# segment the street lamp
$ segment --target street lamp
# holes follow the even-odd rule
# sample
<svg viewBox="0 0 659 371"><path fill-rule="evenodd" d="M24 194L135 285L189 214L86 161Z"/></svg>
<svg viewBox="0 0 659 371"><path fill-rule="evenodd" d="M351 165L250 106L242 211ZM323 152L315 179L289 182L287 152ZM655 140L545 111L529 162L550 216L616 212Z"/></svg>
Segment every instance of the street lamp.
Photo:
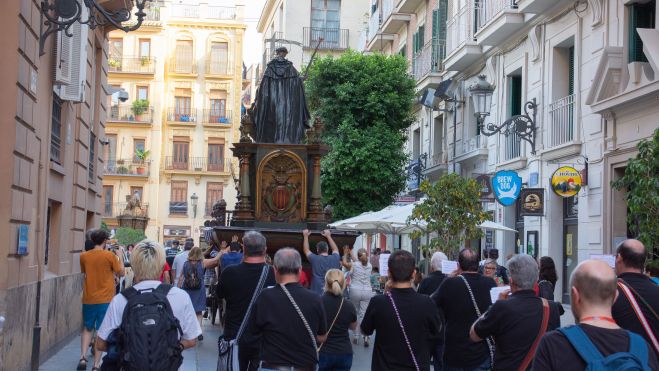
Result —
<svg viewBox="0 0 659 371"><path fill-rule="evenodd" d="M191 204L193 211L193 218L196 218L197 213L198 199L199 197L195 194L197 193L193 193L190 198L191 200Z"/></svg>
<svg viewBox="0 0 659 371"><path fill-rule="evenodd" d="M147 2L152 0L130 0L128 4L134 3L137 10L134 15L136 18L136 24L129 26L125 26L121 24L132 19L133 15L130 8L121 8L113 10L106 10L100 3L104 2L99 0L41 0L41 24L47 28L41 32L39 41L40 49L40 56L45 54L44 46L46 38L50 35L58 31L64 31L66 36L71 37L74 35L70 32L70 27L77 21L81 24L87 24L90 29L94 29L98 26L103 26L111 24L118 29L127 32L138 30L147 14L143 11ZM83 13L86 14L86 19L83 19Z"/></svg>
<svg viewBox="0 0 659 371"><path fill-rule="evenodd" d="M498 126L491 123L484 125L485 118L490 114L491 99L494 89L491 84L486 81L484 75L480 75L477 82L470 86L469 90L472 96L477 121L480 133L486 136L491 136L497 133L503 134L506 136L513 134L526 141L531 145L531 153L535 155L535 139L536 125L537 103L535 98L529 101L524 104L524 114L514 115Z"/></svg>

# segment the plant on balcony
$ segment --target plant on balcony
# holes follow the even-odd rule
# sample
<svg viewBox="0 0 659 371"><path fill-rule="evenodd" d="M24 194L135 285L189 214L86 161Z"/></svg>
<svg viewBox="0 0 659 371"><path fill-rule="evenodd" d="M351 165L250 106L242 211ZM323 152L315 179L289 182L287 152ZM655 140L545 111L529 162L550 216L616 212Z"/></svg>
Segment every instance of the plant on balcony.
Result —
<svg viewBox="0 0 659 371"><path fill-rule="evenodd" d="M137 173L137 174L142 175L145 173L145 162L148 157L150 154L150 150L148 150L136 149L135 154L136 159L138 159L139 163L139 164L136 169Z"/></svg>
<svg viewBox="0 0 659 371"><path fill-rule="evenodd" d="M120 166L116 169L116 173L119 174L127 174L129 173L129 169L125 166Z"/></svg>
<svg viewBox="0 0 659 371"><path fill-rule="evenodd" d="M149 109L149 104L150 104L149 100L145 99L138 99L132 102L131 110L135 116L135 120L137 121L141 121L141 115Z"/></svg>
<svg viewBox="0 0 659 371"><path fill-rule="evenodd" d="M308 101L313 115L319 116L325 125L324 141L331 146L331 150L323 160L321 177L324 202L333 206L335 219L340 219L356 215L365 211L380 209L390 204L396 195L404 189L405 177L403 169L407 160L404 150L405 137L402 131L413 122L412 110L415 82L407 75L407 61L402 56L364 55L354 52L348 52L337 58L325 58L317 60L310 68L306 85Z"/></svg>
<svg viewBox="0 0 659 371"><path fill-rule="evenodd" d="M140 59L140 62L141 66L148 66L150 63L150 57L146 56L142 56Z"/></svg>
<svg viewBox="0 0 659 371"><path fill-rule="evenodd" d="M108 65L113 68L118 70L119 69L121 68L121 61L117 59L113 58L109 58L111 59L108 59Z"/></svg>
<svg viewBox="0 0 659 371"><path fill-rule="evenodd" d="M642 140L638 145L638 155L634 158L629 159L623 175L620 179L612 182L612 187L619 191L626 191L625 198L627 205L627 222L629 229L645 246L648 252L649 260L647 265L659 268L659 219L656 215L659 215L659 129L656 129L652 138L648 140Z"/></svg>
<svg viewBox="0 0 659 371"><path fill-rule="evenodd" d="M433 250L441 248L448 256L455 258L462 244L466 240L480 238L482 232L477 226L486 220L487 215L482 209L480 199L481 186L473 179L465 178L457 174L454 173L440 177L434 185L427 181L422 182L419 190L427 196L425 200L414 207L410 220L415 222L422 221L427 223L427 232L433 232L437 235L431 239L428 246L424 246L424 250ZM422 233L412 233L413 238L421 237Z"/></svg>

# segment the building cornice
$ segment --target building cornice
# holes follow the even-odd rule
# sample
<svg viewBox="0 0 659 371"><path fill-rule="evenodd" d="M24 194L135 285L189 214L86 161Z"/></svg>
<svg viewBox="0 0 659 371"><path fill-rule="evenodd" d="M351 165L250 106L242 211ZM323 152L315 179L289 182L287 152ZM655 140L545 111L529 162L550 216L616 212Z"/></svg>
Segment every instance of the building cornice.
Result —
<svg viewBox="0 0 659 371"><path fill-rule="evenodd" d="M269 18L270 15L273 11L277 0L267 0L262 11L257 24L257 32L262 33L266 32L265 31L266 23Z"/></svg>

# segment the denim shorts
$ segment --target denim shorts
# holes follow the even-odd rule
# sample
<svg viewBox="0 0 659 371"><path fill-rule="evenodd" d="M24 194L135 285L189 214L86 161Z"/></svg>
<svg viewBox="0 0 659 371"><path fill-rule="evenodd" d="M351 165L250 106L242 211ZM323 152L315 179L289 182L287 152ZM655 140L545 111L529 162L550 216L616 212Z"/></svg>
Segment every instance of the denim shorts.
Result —
<svg viewBox="0 0 659 371"><path fill-rule="evenodd" d="M103 320L107 310L109 306L109 303L104 303L102 304L83 304L82 307L83 317L83 321L84 327L90 331L94 329L98 330Z"/></svg>

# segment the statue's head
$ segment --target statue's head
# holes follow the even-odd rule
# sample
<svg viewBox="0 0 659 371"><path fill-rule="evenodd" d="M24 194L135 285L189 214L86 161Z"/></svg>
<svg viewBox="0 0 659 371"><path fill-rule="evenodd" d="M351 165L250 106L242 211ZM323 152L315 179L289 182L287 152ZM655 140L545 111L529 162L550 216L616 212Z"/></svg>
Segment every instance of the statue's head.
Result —
<svg viewBox="0 0 659 371"><path fill-rule="evenodd" d="M277 48L275 51L277 57L281 57L284 58L287 56L288 52L287 48L282 46L282 47Z"/></svg>

